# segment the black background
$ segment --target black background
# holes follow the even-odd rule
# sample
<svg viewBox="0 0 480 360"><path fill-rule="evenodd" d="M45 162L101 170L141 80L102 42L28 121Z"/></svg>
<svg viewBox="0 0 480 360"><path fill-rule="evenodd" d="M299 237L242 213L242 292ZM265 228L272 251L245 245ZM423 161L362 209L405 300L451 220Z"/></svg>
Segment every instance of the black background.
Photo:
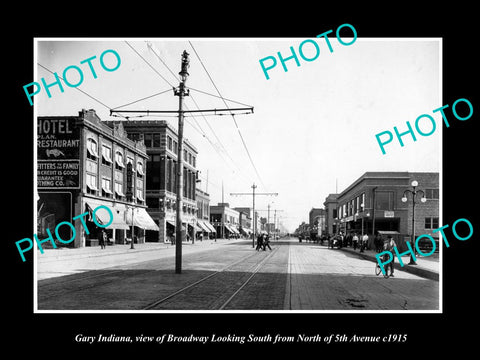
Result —
<svg viewBox="0 0 480 360"><path fill-rule="evenodd" d="M2 144L4 157L7 161L3 175L4 208L2 212L6 234L3 240L3 278L7 280L2 292L4 328L2 343L17 354L32 350L53 358L92 354L105 350L112 355L123 354L127 357L135 357L140 352L148 352L156 357L189 355L228 356L237 355L246 350L251 354L284 354L293 349L296 356L316 357L329 352L338 355L347 350L354 350L357 356L419 356L461 346L462 354L474 346L477 333L476 274L474 266L477 259L479 226L478 209L472 210L478 199L478 150L476 143L480 109L476 84L478 80L478 18L474 3L467 5L457 1L420 8L417 2L383 2L381 6L340 3L334 6L314 2L310 5L282 2L264 4L265 10L261 10L260 4L232 3L192 6L185 3L164 3L135 4L111 3L105 11L90 3L34 5L18 11L9 10L13 19L2 24L4 38L3 69L7 83L3 85L3 120L5 129ZM444 248L443 271L443 314L115 314L88 313L76 314L33 314L33 259L31 251L23 264L14 245L16 241L34 233L30 228L33 221L33 110L26 98L22 86L33 81L33 37L44 37L312 37L348 22L356 28L359 37L443 37L443 104L451 104L446 113L450 120L450 128L443 127L443 224L451 224L459 218L467 218L474 226L474 236L465 242L457 241L448 229L450 248ZM163 334L207 336L213 334L258 335L337 334L379 336L391 334L407 334L407 343L353 344L336 343L244 345L126 344L78 344L74 339L76 334L95 335L100 334L157 336ZM474 114L468 121L456 121L451 112L451 106L458 98L466 98L473 104Z"/></svg>

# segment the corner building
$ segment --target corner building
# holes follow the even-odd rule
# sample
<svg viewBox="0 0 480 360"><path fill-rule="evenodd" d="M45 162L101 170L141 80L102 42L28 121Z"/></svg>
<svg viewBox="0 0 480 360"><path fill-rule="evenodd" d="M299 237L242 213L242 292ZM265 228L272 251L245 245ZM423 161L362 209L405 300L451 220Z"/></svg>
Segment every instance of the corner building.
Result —
<svg viewBox="0 0 480 360"><path fill-rule="evenodd" d="M53 235L56 224L66 220L75 226L75 238L68 246L75 247L94 246L98 245L97 234L100 229L93 220L93 211L99 206L106 206L113 213L113 220L106 230L109 244L125 244L133 238L139 243L144 242L146 229L158 229L146 211L145 194L145 179L147 155L144 143L129 140L121 123L114 123L111 127L101 121L94 110L81 110L78 116L45 116L37 118L38 127L37 136L37 235L46 238L47 227ZM110 223L110 216L106 210L95 211L96 221L100 224ZM64 225L59 232L62 240L71 239L72 231ZM88 215L84 217L89 234L85 230L80 220L73 218L87 211ZM55 242L58 247L66 245Z"/></svg>
<svg viewBox="0 0 480 360"><path fill-rule="evenodd" d="M431 231L439 227L439 199L440 195L439 182L439 173L433 172L366 172L336 197L338 217L334 221L337 231L345 233L369 234L369 247L373 249L373 235L379 231L386 235L391 234L396 241L400 250L407 250L405 242L411 240L412 228L412 204L413 200L411 194L406 194L407 202L402 201L405 190L412 190L411 182L415 179L418 183L417 190L422 190L426 198L426 203L421 202L421 194L417 194L415 205L415 237L424 234L429 234L435 239L438 245L439 234Z"/></svg>

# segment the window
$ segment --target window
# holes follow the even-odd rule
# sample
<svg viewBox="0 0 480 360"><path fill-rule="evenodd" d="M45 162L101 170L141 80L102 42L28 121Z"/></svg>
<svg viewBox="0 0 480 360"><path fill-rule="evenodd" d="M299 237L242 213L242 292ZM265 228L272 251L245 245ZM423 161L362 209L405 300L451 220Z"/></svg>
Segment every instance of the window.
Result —
<svg viewBox="0 0 480 360"><path fill-rule="evenodd" d="M177 141L173 140L173 151L176 155L178 152L178 145Z"/></svg>
<svg viewBox="0 0 480 360"><path fill-rule="evenodd" d="M426 217L425 220L425 229L438 229L439 227L439 218L437 217Z"/></svg>
<svg viewBox="0 0 480 360"><path fill-rule="evenodd" d="M154 133L153 136L153 147L158 147L156 148L160 147L161 140L160 139L160 133Z"/></svg>
<svg viewBox="0 0 480 360"><path fill-rule="evenodd" d="M169 136L167 136L167 146L169 150L172 150L173 145L172 138Z"/></svg>
<svg viewBox="0 0 480 360"><path fill-rule="evenodd" d="M98 194L97 193L98 188L97 187L97 177L96 175L87 173L86 176L87 193L94 195Z"/></svg>
<svg viewBox="0 0 480 360"><path fill-rule="evenodd" d="M393 192L379 191L378 190L375 194L375 209L378 210L392 210L394 209L393 200Z"/></svg>
<svg viewBox="0 0 480 360"><path fill-rule="evenodd" d="M152 134L145 134L144 137L144 142L147 148L153 147L152 146Z"/></svg>
<svg viewBox="0 0 480 360"><path fill-rule="evenodd" d="M143 167L143 163L142 161L138 161L137 163L137 167L136 169L139 177L143 177L144 173Z"/></svg>
<svg viewBox="0 0 480 360"><path fill-rule="evenodd" d="M128 132L127 135L128 138L134 141L138 141L141 140L141 135L143 134L137 133L132 133Z"/></svg>
<svg viewBox="0 0 480 360"><path fill-rule="evenodd" d="M439 198L439 189L426 189L425 192L425 197L428 199L434 199L438 200Z"/></svg>
<svg viewBox="0 0 480 360"><path fill-rule="evenodd" d="M143 202L144 201L143 194L143 180L141 179L137 179L136 184L136 196L139 202Z"/></svg>
<svg viewBox="0 0 480 360"><path fill-rule="evenodd" d="M196 157L194 156L192 156L192 163L193 167L196 167Z"/></svg>
<svg viewBox="0 0 480 360"><path fill-rule="evenodd" d="M111 179L109 178L102 177L102 196L110 198L112 195L113 194L111 188Z"/></svg>
<svg viewBox="0 0 480 360"><path fill-rule="evenodd" d="M191 153L188 153L188 163L191 164L192 164L192 157Z"/></svg>
<svg viewBox="0 0 480 360"><path fill-rule="evenodd" d="M123 154L121 152L117 151L115 154L115 167L117 170L121 170L125 167L123 158Z"/></svg>
<svg viewBox="0 0 480 360"><path fill-rule="evenodd" d="M183 159L185 161L187 161L187 150L184 150Z"/></svg>
<svg viewBox="0 0 480 360"><path fill-rule="evenodd" d="M93 139L91 138L87 138L87 158L91 159L92 160L96 160L98 157L98 146L97 142Z"/></svg>
<svg viewBox="0 0 480 360"><path fill-rule="evenodd" d="M123 190L123 186L122 183L116 182L115 183L115 198L118 200L122 200L125 195L124 194L122 190Z"/></svg>
<svg viewBox="0 0 480 360"><path fill-rule="evenodd" d="M105 145L102 145L102 164L110 166L112 162L112 158L111 160L112 154L112 149L109 147Z"/></svg>

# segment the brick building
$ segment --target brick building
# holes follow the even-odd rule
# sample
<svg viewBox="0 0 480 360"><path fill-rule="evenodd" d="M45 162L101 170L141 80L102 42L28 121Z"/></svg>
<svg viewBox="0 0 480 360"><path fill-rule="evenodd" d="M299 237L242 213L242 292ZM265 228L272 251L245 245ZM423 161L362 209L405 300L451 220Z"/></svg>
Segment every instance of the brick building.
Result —
<svg viewBox="0 0 480 360"><path fill-rule="evenodd" d="M145 144L148 157L147 166L149 170L146 174L146 200L147 210L158 226L158 231L146 231L146 241L157 242L170 242L175 231L176 221L176 190L178 139L176 129L166 121L160 120L137 121L123 122L124 127L130 139L138 141L142 140ZM183 165L182 208L183 238L194 239L197 223L196 183L197 178L196 161L198 153L195 147L184 137Z"/></svg>
<svg viewBox="0 0 480 360"><path fill-rule="evenodd" d="M366 233L370 235L369 245L373 242L373 233L379 231L391 233L397 241L398 246L403 249L405 240L409 240L412 233L412 194L406 194L407 202L402 202L406 189L412 190L411 184L414 180L418 182L417 190L423 190L427 202L420 202L421 196L417 196L415 203L415 233L416 237L422 234L429 234L438 241L439 235L431 231L439 227L439 174L435 172L367 172L338 195L337 200L338 206L337 216L338 230L347 233L351 232Z"/></svg>
<svg viewBox="0 0 480 360"><path fill-rule="evenodd" d="M134 224L134 234L139 242L143 242L146 229L157 229L146 210L145 197L145 180L147 153L143 142L133 141L128 138L121 124L108 125L101 121L94 110L81 110L78 116L38 116L37 149L38 235L44 235L48 227L52 232L52 227L64 220L74 224L76 236L69 246L78 247L98 245L97 229L92 217L93 210L102 205L107 207L113 212L113 223L106 228L107 236L112 243L123 244L132 238L131 228ZM86 212L90 213L85 222L91 234L86 233L80 221L72 221L72 218ZM104 224L109 221L108 213L97 211L96 215L98 222ZM70 239L69 234L61 234L62 239ZM62 227L62 231L72 232L66 227Z"/></svg>

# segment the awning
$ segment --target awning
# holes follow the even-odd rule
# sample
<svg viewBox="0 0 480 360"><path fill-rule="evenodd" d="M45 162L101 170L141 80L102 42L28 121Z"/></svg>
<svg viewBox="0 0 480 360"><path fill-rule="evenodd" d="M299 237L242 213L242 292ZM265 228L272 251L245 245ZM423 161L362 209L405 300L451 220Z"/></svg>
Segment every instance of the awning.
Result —
<svg viewBox="0 0 480 360"><path fill-rule="evenodd" d="M224 225L227 229L228 230L232 233L237 234L239 234L238 230L232 225L228 224L224 224Z"/></svg>
<svg viewBox="0 0 480 360"><path fill-rule="evenodd" d="M171 225L171 226L176 227L176 224L174 222L170 221L167 220L166 222ZM185 225L184 227L182 224L182 230L186 231Z"/></svg>
<svg viewBox="0 0 480 360"><path fill-rule="evenodd" d="M95 213L96 220L99 224L103 225L108 224L111 220L111 223L105 228L118 229L129 229L129 227L124 220L123 215L125 213L121 212L117 213L116 209L110 209L111 213L114 216L112 221L111 216L107 210L103 208L99 208ZM87 207L89 211L92 211L91 215L93 215L93 210L91 206L87 203Z"/></svg>
<svg viewBox="0 0 480 360"><path fill-rule="evenodd" d="M211 232L211 231L205 223L204 221L199 220L198 223L203 230L203 231L207 232Z"/></svg>
<svg viewBox="0 0 480 360"><path fill-rule="evenodd" d="M148 230L150 230L159 231L159 227L157 225L151 217L144 208L135 208L134 211L133 218L133 222L134 226ZM127 224L131 225L132 221L132 212L131 210L127 210Z"/></svg>
<svg viewBox="0 0 480 360"><path fill-rule="evenodd" d="M236 234L240 234L239 230L233 225L229 225L232 230L232 232Z"/></svg>
<svg viewBox="0 0 480 360"><path fill-rule="evenodd" d="M212 232L216 233L216 231L213 225L212 226L209 222L205 221L204 223L207 228L208 228L210 232Z"/></svg>

